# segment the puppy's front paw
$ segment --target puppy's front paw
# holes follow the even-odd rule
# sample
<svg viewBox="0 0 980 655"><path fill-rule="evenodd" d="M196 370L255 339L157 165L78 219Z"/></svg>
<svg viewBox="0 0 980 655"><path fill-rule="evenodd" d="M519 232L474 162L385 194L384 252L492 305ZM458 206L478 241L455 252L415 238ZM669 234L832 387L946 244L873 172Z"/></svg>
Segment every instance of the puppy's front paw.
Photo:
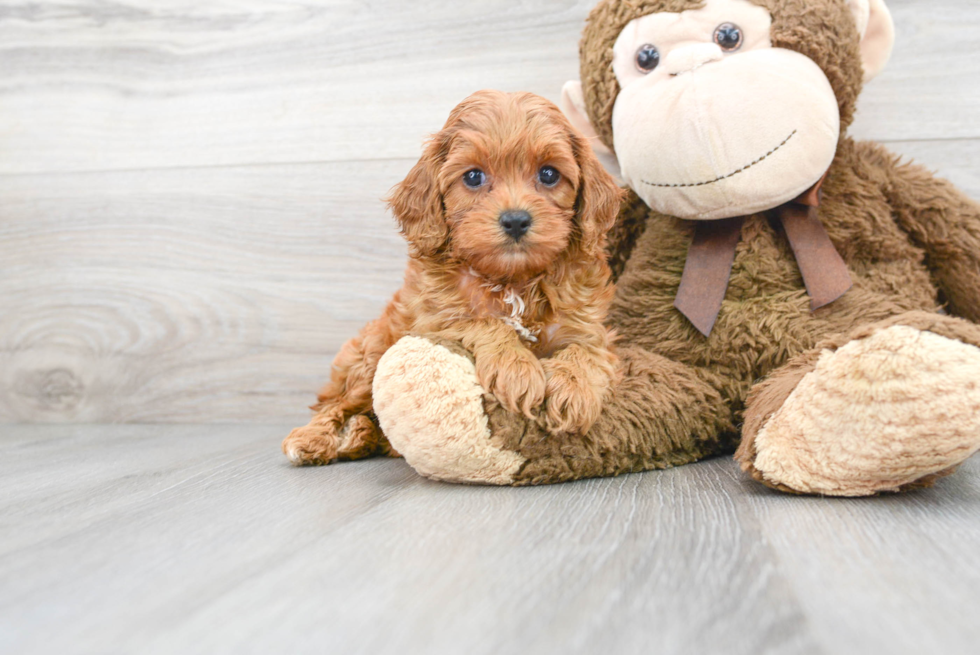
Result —
<svg viewBox="0 0 980 655"><path fill-rule="evenodd" d="M497 398L502 405L512 412L523 414L530 417L532 410L540 406L545 397L546 381L545 373L539 360L529 350L514 348L496 356L477 358L477 377L483 387Z"/></svg>
<svg viewBox="0 0 980 655"><path fill-rule="evenodd" d="M609 383L608 377L601 371L587 371L575 363L558 359L547 359L542 362L547 378L546 421L547 429L553 433L584 433L598 420Z"/></svg>
<svg viewBox="0 0 980 655"><path fill-rule="evenodd" d="M336 423L330 422L325 424L311 424L292 430L282 443L282 450L293 464L300 466L305 465L321 465L328 464L337 459L338 448L340 443L339 432Z"/></svg>

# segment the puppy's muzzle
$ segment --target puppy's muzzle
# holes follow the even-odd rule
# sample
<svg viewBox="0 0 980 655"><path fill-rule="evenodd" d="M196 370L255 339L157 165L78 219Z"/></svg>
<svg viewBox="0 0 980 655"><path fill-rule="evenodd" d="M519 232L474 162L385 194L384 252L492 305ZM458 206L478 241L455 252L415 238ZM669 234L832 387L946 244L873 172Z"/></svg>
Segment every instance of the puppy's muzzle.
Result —
<svg viewBox="0 0 980 655"><path fill-rule="evenodd" d="M499 218L499 223L504 232L512 239L516 242L520 240L528 231L532 223L532 217L527 211L519 210L509 210L502 213Z"/></svg>

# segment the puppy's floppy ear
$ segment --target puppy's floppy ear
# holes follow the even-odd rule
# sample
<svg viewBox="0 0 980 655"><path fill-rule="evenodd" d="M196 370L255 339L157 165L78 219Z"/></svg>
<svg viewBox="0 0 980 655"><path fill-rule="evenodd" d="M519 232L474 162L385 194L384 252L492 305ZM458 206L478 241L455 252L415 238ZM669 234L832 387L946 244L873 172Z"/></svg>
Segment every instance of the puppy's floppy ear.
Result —
<svg viewBox="0 0 980 655"><path fill-rule="evenodd" d="M422 156L403 181L396 185L387 199L388 204L399 224L401 232L413 249L413 255L430 256L436 253L445 243L448 237L442 193L439 183L439 171L448 152L449 136L445 130L432 137L426 146Z"/></svg>
<svg viewBox="0 0 980 655"><path fill-rule="evenodd" d="M617 184L622 185L622 177L621 168L615 153L602 142L588 117L581 82L576 80L568 82L563 86L559 106L562 113L568 120L588 141L600 162L613 177Z"/></svg>
<svg viewBox="0 0 980 655"><path fill-rule="evenodd" d="M572 146L580 171L580 178L576 208L577 219L581 233L581 247L585 251L604 258L605 237L617 219L620 210L624 192L598 160L590 144L580 134L572 132Z"/></svg>

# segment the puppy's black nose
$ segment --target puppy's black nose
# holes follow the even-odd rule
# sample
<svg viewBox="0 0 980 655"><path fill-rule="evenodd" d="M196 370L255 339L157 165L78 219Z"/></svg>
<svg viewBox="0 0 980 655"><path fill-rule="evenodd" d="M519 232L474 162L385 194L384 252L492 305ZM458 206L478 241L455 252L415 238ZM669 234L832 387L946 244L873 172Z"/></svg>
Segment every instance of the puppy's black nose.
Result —
<svg viewBox="0 0 980 655"><path fill-rule="evenodd" d="M531 226L532 221L532 217L527 211L519 210L509 210L504 212L500 215L499 222L505 233L517 242L524 236Z"/></svg>

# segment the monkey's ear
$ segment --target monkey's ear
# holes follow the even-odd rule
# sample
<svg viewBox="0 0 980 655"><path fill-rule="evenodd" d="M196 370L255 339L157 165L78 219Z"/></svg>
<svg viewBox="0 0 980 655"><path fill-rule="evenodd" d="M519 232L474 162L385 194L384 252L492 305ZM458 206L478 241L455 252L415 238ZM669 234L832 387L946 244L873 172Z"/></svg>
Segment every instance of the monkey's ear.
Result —
<svg viewBox="0 0 980 655"><path fill-rule="evenodd" d="M400 227L402 233L412 248L414 255L432 256L448 239L448 227L446 223L442 194L439 184L439 170L445 158L448 141L443 134L438 134L428 143L421 158L402 182L395 186L386 200Z"/></svg>
<svg viewBox="0 0 980 655"><path fill-rule="evenodd" d="M581 233L581 245L583 250L591 253L598 257L604 257L605 239L607 232L611 229L619 214L624 192L599 161L588 141L578 134L573 134L572 139L573 150L580 170L580 178L576 213Z"/></svg>
<svg viewBox="0 0 980 655"><path fill-rule="evenodd" d="M861 51L865 82L870 80L883 70L891 55L895 40L894 24L890 12L885 4L884 0L848 0L848 4L854 15L859 33L861 37Z"/></svg>
<svg viewBox="0 0 980 655"><path fill-rule="evenodd" d="M615 153L606 146L600 139L589 118L586 110L581 82L576 80L566 82L562 89L559 105L562 112L573 126L586 138L593 151L606 170L612 175L617 184L622 184L621 170Z"/></svg>

